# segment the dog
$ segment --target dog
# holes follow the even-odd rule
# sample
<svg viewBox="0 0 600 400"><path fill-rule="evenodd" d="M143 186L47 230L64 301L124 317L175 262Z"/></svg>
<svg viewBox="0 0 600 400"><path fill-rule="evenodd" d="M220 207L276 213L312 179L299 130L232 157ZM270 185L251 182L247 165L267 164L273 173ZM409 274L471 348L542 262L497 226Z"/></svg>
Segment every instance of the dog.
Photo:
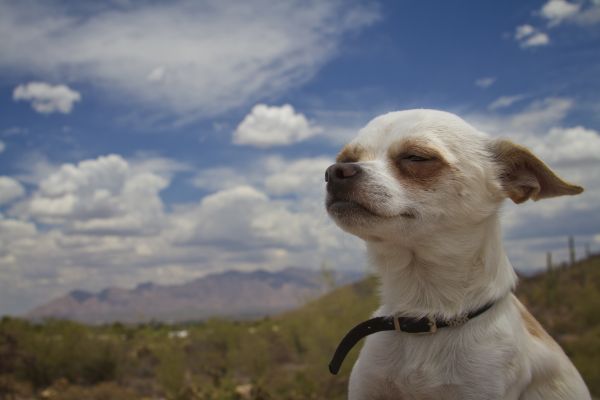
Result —
<svg viewBox="0 0 600 400"><path fill-rule="evenodd" d="M515 203L581 193L584 189L561 179L528 149L508 140L494 139L480 132L456 115L441 111L421 109L393 112L375 118L360 131L357 137L344 147L326 173L327 191L325 203L328 214L341 229L364 240L369 260L380 278L381 305L374 315L391 327L368 336L350 375L349 400L494 399L544 400L563 399L590 399L589 391L579 373L564 352L513 294L517 278L503 247L500 224L500 207L507 197ZM427 322L425 329L415 329L424 334L408 333L402 323Z"/></svg>

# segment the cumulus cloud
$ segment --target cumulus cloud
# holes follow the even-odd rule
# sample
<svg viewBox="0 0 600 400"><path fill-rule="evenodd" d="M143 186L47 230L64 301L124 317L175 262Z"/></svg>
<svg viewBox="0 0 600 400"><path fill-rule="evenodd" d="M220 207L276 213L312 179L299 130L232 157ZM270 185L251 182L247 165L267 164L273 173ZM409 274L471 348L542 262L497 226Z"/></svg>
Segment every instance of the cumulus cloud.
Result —
<svg viewBox="0 0 600 400"><path fill-rule="evenodd" d="M573 23L582 26L588 26L600 23L600 4L597 0L587 1L582 1L574 3L564 0L550 0L543 5L540 11L540 15L548 20L548 26L554 27L564 22Z"/></svg>
<svg viewBox="0 0 600 400"><path fill-rule="evenodd" d="M573 107L574 103L572 99L556 97L549 97L541 100L534 101L524 110L516 113L510 117L510 126L521 132L535 132L541 129L546 129L562 120Z"/></svg>
<svg viewBox="0 0 600 400"><path fill-rule="evenodd" d="M311 247L317 248L317 236L312 229L314 225L303 212L294 212L288 209L284 203L271 200L268 195L250 186L238 186L233 188L222 190L205 197L198 206L178 215L177 234L178 243L195 245L202 244L208 244L222 248L229 252L250 249L255 249L262 252L269 248L277 248L286 250Z"/></svg>
<svg viewBox="0 0 600 400"><path fill-rule="evenodd" d="M0 36L8 39L0 42L0 68L17 73L87 82L118 99L137 102L164 113L190 118L211 115L277 95L289 88L308 81L322 65L335 56L345 34L359 31L379 19L378 7L343 1L302 1L276 2L265 0L218 2L181 0L170 2L138 2L120 5L114 2L109 5L42 2L1 2L0 7Z"/></svg>
<svg viewBox="0 0 600 400"><path fill-rule="evenodd" d="M475 81L475 85L483 89L485 89L491 86L495 83L496 79L495 77L483 77L476 80Z"/></svg>
<svg viewBox="0 0 600 400"><path fill-rule="evenodd" d="M22 221L14 219L8 219L0 215L0 237L4 240L10 240L10 242L14 242L20 239L25 238L32 237L37 231L35 225L29 222Z"/></svg>
<svg viewBox="0 0 600 400"><path fill-rule="evenodd" d="M570 23L582 26L588 26L600 23L600 3L596 1L588 1L584 0L576 2L571 2L567 0L548 0L535 14L546 20L548 28L555 28L564 23ZM515 28L514 38L522 48L529 48L550 45L550 38L548 34L529 24L523 24Z"/></svg>
<svg viewBox="0 0 600 400"><path fill-rule="evenodd" d="M597 131L581 126L563 127L565 117L576 104L572 99L562 98L545 98L535 100L519 111L500 115L493 112L464 116L477 127L495 136L506 137L529 148L544 161L562 178L585 188L584 193L574 197L567 196L517 205L507 202L503 214L503 223L508 252L516 267L523 269L542 268L545 264L545 251L552 251L557 262L565 259L566 236L575 235L579 243L590 242L597 233L600 225L600 138Z"/></svg>
<svg viewBox="0 0 600 400"><path fill-rule="evenodd" d="M298 194L317 191L320 193L323 189L324 172L334 161L328 157L319 157L315 158L307 158L289 161L278 158L272 159L269 166L272 172L265 181L265 186L268 191L275 195Z"/></svg>
<svg viewBox="0 0 600 400"><path fill-rule="evenodd" d="M57 112L65 114L69 114L72 110L74 103L80 101L81 97L80 93L72 89L65 85L53 85L43 82L32 82L15 87L13 93L13 100L18 101L27 101L31 103L33 109L38 112L44 114L49 114Z"/></svg>
<svg viewBox="0 0 600 400"><path fill-rule="evenodd" d="M480 129L494 135L503 136L511 134L521 137L540 135L545 134L549 129L562 121L575 104L572 99L561 97L548 97L541 99L537 99L515 112L502 115L496 113L472 114L467 116L468 120L475 124Z"/></svg>
<svg viewBox="0 0 600 400"><path fill-rule="evenodd" d="M160 193L177 173L189 170L189 166L171 160L149 155L126 159L118 155L108 155L75 163L47 167L45 176L40 170L30 182L34 190L9 204L7 216L0 215L0 261L3 265L3 279L0 283L0 304L14 311L20 311L76 287L95 290L111 285L130 286L149 280L162 283L183 282L207 273L231 269L277 269L291 266L315 267L327 259L340 268L361 268L364 260L360 246L334 226L323 210L323 169L332 162L326 156L292 160L276 156L269 156L238 166L218 166L199 172L196 183L209 193L195 202L164 206ZM220 178L238 175L242 179L226 184Z"/></svg>
<svg viewBox="0 0 600 400"><path fill-rule="evenodd" d="M587 26L594 25L600 23L600 3L597 1L593 1L591 5L581 11L573 16L569 21L572 20L576 24L582 26Z"/></svg>
<svg viewBox="0 0 600 400"><path fill-rule="evenodd" d="M541 32L536 32L536 33L526 38L525 40L521 41L521 47L527 48L530 47L544 46L549 44L550 42L549 36L545 33Z"/></svg>
<svg viewBox="0 0 600 400"><path fill-rule="evenodd" d="M319 132L320 128L312 125L303 114L295 112L294 108L288 104L281 106L268 106L264 104L258 104L253 107L251 112L245 117L235 130L233 137L233 143L240 145L248 145L263 148L274 146L288 145L294 143L302 141L313 136Z"/></svg>
<svg viewBox="0 0 600 400"><path fill-rule="evenodd" d="M128 162L119 155L110 155L82 161L77 164L65 164L40 182L38 189L21 207L26 215L34 220L47 224L58 225L69 231L97 234L107 233L129 235L140 235L149 234L159 229L163 214L163 205L158 193L169 184L168 180L152 172L134 171Z"/></svg>
<svg viewBox="0 0 600 400"><path fill-rule="evenodd" d="M4 176L0 176L0 206L7 204L21 197L25 194L25 190L21 184L16 180L10 177Z"/></svg>
<svg viewBox="0 0 600 400"><path fill-rule="evenodd" d="M545 18L548 19L551 26L560 24L564 20L570 18L574 16L579 12L581 8L581 4L575 3L571 3L565 0L550 0L543 5L540 11L540 15Z"/></svg>
<svg viewBox="0 0 600 400"><path fill-rule="evenodd" d="M542 46L548 45L550 42L549 36L545 33L540 31L529 24L525 24L517 27L515 31L514 37L519 43L522 48L526 48Z"/></svg>
<svg viewBox="0 0 600 400"><path fill-rule="evenodd" d="M226 166L221 167L215 167L203 169L197 173L190 180L190 184L194 187L209 191L217 191L247 184L253 184L263 179L262 171L255 168L246 169L243 173L234 168Z"/></svg>
<svg viewBox="0 0 600 400"><path fill-rule="evenodd" d="M199 171L192 181L207 194L191 203L164 205L160 193L179 172L190 173L190 167L176 161L149 154L139 154L129 160L115 154L63 165L40 167L28 183L33 189L8 203L7 215L0 215L0 262L3 266L3 278L0 282L0 304L14 311L21 311L37 303L76 287L94 290L110 285L129 286L148 280L164 283L182 282L208 273L232 268L249 270L259 268L275 269L291 266L317 266L326 259L339 268L359 268L365 265L363 249L358 240L342 232L330 222L323 208L324 169L334 160L327 156L292 159L279 156L268 156L232 165L223 164ZM509 252L516 266L523 269L543 266L545 249L553 249L569 233L585 238L597 235L600 195L600 164L598 158L598 132L585 127L563 127L565 118L576 103L568 98L546 98L532 101L515 113L488 111L482 115L465 115L467 120L495 135L507 136L530 147L564 178L586 187L585 194L514 206L508 204L504 214ZM362 115L363 122L370 118Z"/></svg>
<svg viewBox="0 0 600 400"><path fill-rule="evenodd" d="M569 23L581 26L588 26L600 23L600 3L595 0L583 0L576 2L571 2L567 0L549 0L537 11L534 14L546 20L548 28L553 29L565 23ZM514 38L522 48L529 48L550 45L550 38L548 34L529 24L525 24L517 27L515 31Z"/></svg>
<svg viewBox="0 0 600 400"><path fill-rule="evenodd" d="M550 130L543 140L537 141L534 145L534 150L546 160L554 164L579 165L586 165L590 163L600 163L600 136L599 132L594 130L585 128L581 126L566 128L555 127Z"/></svg>
<svg viewBox="0 0 600 400"><path fill-rule="evenodd" d="M503 108L509 107L515 103L525 98L525 96L523 95L516 95L512 96L502 96L492 102L488 107L489 110L495 110Z"/></svg>
<svg viewBox="0 0 600 400"><path fill-rule="evenodd" d="M515 35L515 39L520 40L531 35L536 32L536 29L532 26L528 24L524 24L524 25L519 26L516 28Z"/></svg>
<svg viewBox="0 0 600 400"><path fill-rule="evenodd" d="M320 200L323 194L324 176L325 169L334 162L333 157L315 157L294 159L290 160L279 156L268 156L258 160L255 160L240 172L240 168L226 167L225 166L205 169L198 172L191 182L196 187L211 191L218 191L244 185L251 185L272 196L278 196L297 195L303 198L308 198Z"/></svg>

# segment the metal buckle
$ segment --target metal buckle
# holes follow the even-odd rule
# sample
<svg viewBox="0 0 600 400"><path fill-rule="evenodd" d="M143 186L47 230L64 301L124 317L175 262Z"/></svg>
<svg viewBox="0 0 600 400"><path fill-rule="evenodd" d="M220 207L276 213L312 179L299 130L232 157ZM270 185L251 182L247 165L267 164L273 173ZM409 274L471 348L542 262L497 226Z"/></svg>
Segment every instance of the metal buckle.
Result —
<svg viewBox="0 0 600 400"><path fill-rule="evenodd" d="M401 325L399 317L395 316L393 319L394 323L394 327L396 331L399 331L418 335L431 334L437 332L438 327L435 320L430 317L423 318L424 322L426 322L428 327L428 331L418 331L402 329L402 325Z"/></svg>
<svg viewBox="0 0 600 400"><path fill-rule="evenodd" d="M427 320L428 328L429 326L429 331L421 332L413 332L413 334L418 335L425 335L432 334L436 332L437 332L437 328L438 328L435 320L429 317L425 317Z"/></svg>
<svg viewBox="0 0 600 400"><path fill-rule="evenodd" d="M430 330L428 331L430 332L424 332L425 334L428 333L433 333L437 332L437 325L435 320L430 318L431 317L427 317Z"/></svg>

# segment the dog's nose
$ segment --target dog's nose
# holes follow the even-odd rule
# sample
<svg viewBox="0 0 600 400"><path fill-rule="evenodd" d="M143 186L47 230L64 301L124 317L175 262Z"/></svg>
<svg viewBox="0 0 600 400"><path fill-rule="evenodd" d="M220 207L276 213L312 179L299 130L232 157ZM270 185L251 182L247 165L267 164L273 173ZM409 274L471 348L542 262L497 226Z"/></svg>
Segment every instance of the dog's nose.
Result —
<svg viewBox="0 0 600 400"><path fill-rule="evenodd" d="M328 183L333 183L338 182L344 180L348 180L355 177L361 173L362 169L358 164L352 163L336 163L327 168L325 175L325 181Z"/></svg>

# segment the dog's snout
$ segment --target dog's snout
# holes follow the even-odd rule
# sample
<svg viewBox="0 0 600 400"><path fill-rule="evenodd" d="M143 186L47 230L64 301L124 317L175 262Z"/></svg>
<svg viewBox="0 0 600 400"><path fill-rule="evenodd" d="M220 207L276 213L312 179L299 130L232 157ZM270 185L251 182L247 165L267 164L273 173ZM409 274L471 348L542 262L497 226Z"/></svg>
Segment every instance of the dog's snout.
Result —
<svg viewBox="0 0 600 400"><path fill-rule="evenodd" d="M325 175L325 181L331 184L335 183L339 181L348 180L355 177L359 175L361 171L361 167L357 164L353 163L336 163L327 168Z"/></svg>

